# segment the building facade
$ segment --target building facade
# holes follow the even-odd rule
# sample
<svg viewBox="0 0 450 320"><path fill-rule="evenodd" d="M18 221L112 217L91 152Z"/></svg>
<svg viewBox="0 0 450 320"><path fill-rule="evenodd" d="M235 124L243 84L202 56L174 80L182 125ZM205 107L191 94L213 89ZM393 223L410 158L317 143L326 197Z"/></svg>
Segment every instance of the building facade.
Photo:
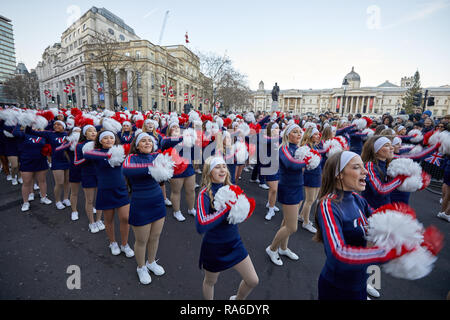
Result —
<svg viewBox="0 0 450 320"><path fill-rule="evenodd" d="M348 80L348 88L318 89L320 90L299 90L295 89L281 90L279 98L279 103L281 111L297 114L319 114L327 111L343 113L344 115L358 113L369 116L380 116L386 113L393 115L397 115L402 109L403 99L408 89L413 83L412 77L402 77L400 87L387 81L375 87L361 87L361 78L353 69L343 78ZM428 97L435 97L435 106L427 106L427 109L432 111L433 115L439 117L450 114L450 86L446 86L423 88L423 96L428 89ZM258 90L253 92L253 109L256 111L270 111L272 103L271 90L265 90L263 82L261 80Z"/></svg>
<svg viewBox="0 0 450 320"><path fill-rule="evenodd" d="M125 107L131 110L147 110L153 108L166 111L181 111L186 102L209 109L209 105L204 102L205 92L202 85L204 78L200 71L200 62L198 57L183 45L167 46L159 46L138 37L132 28L126 25L124 21L104 8L93 7L63 32L60 42L46 48L36 70L39 79L42 105L47 106L53 105L64 106L70 105L79 107L86 106L98 106L110 108ZM101 57L111 54L115 63L109 64ZM99 38L106 34L109 40L100 46Z"/></svg>
<svg viewBox="0 0 450 320"><path fill-rule="evenodd" d="M16 68L16 64L14 42L13 28L12 21L9 19L0 15L0 105L14 104L15 100L7 99L4 93L3 84L7 80L15 75Z"/></svg>

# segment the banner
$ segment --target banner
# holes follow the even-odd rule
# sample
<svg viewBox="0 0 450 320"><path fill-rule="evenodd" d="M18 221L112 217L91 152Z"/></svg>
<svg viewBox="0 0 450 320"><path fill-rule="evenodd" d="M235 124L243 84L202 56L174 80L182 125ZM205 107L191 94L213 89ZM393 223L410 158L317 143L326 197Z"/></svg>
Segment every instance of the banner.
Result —
<svg viewBox="0 0 450 320"><path fill-rule="evenodd" d="M338 98L337 101L336 112L339 112L340 108L340 99L342 98Z"/></svg>
<svg viewBox="0 0 450 320"><path fill-rule="evenodd" d="M122 81L122 102L128 102L128 93L127 89L128 91L127 83L126 81Z"/></svg>
<svg viewBox="0 0 450 320"><path fill-rule="evenodd" d="M374 98L370 98L369 107L370 114L372 112L373 108L373 106Z"/></svg>

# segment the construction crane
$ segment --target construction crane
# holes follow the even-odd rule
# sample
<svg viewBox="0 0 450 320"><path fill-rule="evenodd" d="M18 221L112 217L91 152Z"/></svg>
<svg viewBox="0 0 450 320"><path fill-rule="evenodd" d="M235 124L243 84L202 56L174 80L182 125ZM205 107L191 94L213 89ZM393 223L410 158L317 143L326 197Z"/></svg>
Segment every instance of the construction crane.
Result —
<svg viewBox="0 0 450 320"><path fill-rule="evenodd" d="M165 29L166 24L169 13L169 10L167 10L165 14L165 15L161 31L159 40L159 44L157 45L161 45L162 40Z"/></svg>

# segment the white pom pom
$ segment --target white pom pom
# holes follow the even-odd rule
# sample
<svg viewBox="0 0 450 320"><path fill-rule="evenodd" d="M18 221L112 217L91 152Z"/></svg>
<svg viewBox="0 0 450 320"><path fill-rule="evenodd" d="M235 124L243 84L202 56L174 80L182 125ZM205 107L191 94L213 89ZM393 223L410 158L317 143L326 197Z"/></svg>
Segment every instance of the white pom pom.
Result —
<svg viewBox="0 0 450 320"><path fill-rule="evenodd" d="M80 132L77 131L73 131L70 136L68 136L65 138L67 142L69 142L71 144L70 149L72 151L74 151L77 144L80 136Z"/></svg>
<svg viewBox="0 0 450 320"><path fill-rule="evenodd" d="M367 122L366 120L361 118L362 119L357 119L353 120L352 124L356 124L357 128L360 130L362 130L366 128Z"/></svg>
<svg viewBox="0 0 450 320"><path fill-rule="evenodd" d="M238 196L238 197L235 204L233 205L232 206L229 214L227 218L228 222L231 224L237 224L242 222L248 217L250 210L250 203L247 198L244 194L242 194Z"/></svg>
<svg viewBox="0 0 450 320"><path fill-rule="evenodd" d="M444 131L439 134L439 140L441 144L440 149L439 147L439 152L443 153L445 155L450 155L450 132L446 131Z"/></svg>
<svg viewBox="0 0 450 320"><path fill-rule="evenodd" d="M342 145L335 139L333 139L335 138L327 140L323 145L324 150L328 150L327 153L326 152L328 158L332 156L334 154L338 152L343 151Z"/></svg>
<svg viewBox="0 0 450 320"><path fill-rule="evenodd" d="M197 138L197 135L195 130L191 128L190 128L183 130L183 146L190 148L194 146Z"/></svg>
<svg viewBox="0 0 450 320"><path fill-rule="evenodd" d="M126 157L124 149L122 145L115 145L109 149L108 154L110 156L108 161L112 168L113 167L121 166L121 165Z"/></svg>
<svg viewBox="0 0 450 320"><path fill-rule="evenodd" d="M401 158L397 159L394 159L389 165L387 169L387 174L391 177L396 177L399 175L404 175L409 177L404 180L402 184L398 189L399 191L410 192L414 192L422 188L422 176L421 178L422 169L420 165L411 159L407 158Z"/></svg>
<svg viewBox="0 0 450 320"><path fill-rule="evenodd" d="M109 118L104 118L102 124L103 128L105 129L113 132L116 133L122 130L122 125L117 121L113 119Z"/></svg>
<svg viewBox="0 0 450 320"><path fill-rule="evenodd" d="M158 182L166 181L172 178L174 172L173 168L175 164L170 155L166 154L160 154L154 159L153 164L154 165L149 167L149 174Z"/></svg>
<svg viewBox="0 0 450 320"><path fill-rule="evenodd" d="M31 127L35 119L35 114L31 112L24 112L26 113L22 113L20 117L18 118L18 122L21 126L26 127Z"/></svg>
<svg viewBox="0 0 450 320"><path fill-rule="evenodd" d="M93 150L95 145L94 141L90 141L86 143L85 143L83 147L82 148L82 153L84 154L89 151L92 151Z"/></svg>
<svg viewBox="0 0 450 320"><path fill-rule="evenodd" d="M245 143L241 141L237 141L234 146L235 154L237 162L237 163L242 164L244 164L246 160L247 160L249 155L246 147Z"/></svg>
<svg viewBox="0 0 450 320"><path fill-rule="evenodd" d="M219 116L216 116L214 119L217 124L219 128L222 128L224 123L223 119Z"/></svg>
<svg viewBox="0 0 450 320"><path fill-rule="evenodd" d="M238 129L241 133L244 136L248 136L250 133L250 128L247 123L242 123L238 125Z"/></svg>
<svg viewBox="0 0 450 320"><path fill-rule="evenodd" d="M115 115L115 112L114 112L110 110L105 109L102 113L102 116L107 117L111 117Z"/></svg>
<svg viewBox="0 0 450 320"><path fill-rule="evenodd" d="M214 208L218 211L222 210L226 208L226 204L230 205L230 206L237 201L237 198L235 192L231 190L229 186L228 185L220 188L218 190L214 196Z"/></svg>
<svg viewBox="0 0 450 320"><path fill-rule="evenodd" d="M412 129L414 130L409 131L408 136L415 136L409 140L414 143L418 143L422 141L423 139L423 135L421 131L417 129Z"/></svg>
<svg viewBox="0 0 450 320"><path fill-rule="evenodd" d="M363 136L363 139L362 137L363 141L364 141L373 136L374 135L374 131L372 129L368 128L364 129L362 132L363 134L367 134L367 136Z"/></svg>
<svg viewBox="0 0 450 320"><path fill-rule="evenodd" d="M423 147L419 144L415 146L408 152L408 154L412 154L419 153L423 151Z"/></svg>
<svg viewBox="0 0 450 320"><path fill-rule="evenodd" d="M392 260L382 266L383 271L389 274L394 277L403 279L414 280L422 278L428 275L432 271L434 262L437 260L437 257L432 254L426 249L420 246L418 246L414 251L407 253L403 255L398 258Z"/></svg>
<svg viewBox="0 0 450 320"><path fill-rule="evenodd" d="M309 152L309 147L305 145L306 146L302 146L296 149L294 156L294 158L298 159L298 160L302 161Z"/></svg>
<svg viewBox="0 0 450 320"><path fill-rule="evenodd" d="M256 122L255 116L254 116L253 112L249 112L245 114L244 119L247 122L252 123Z"/></svg>
<svg viewBox="0 0 450 320"><path fill-rule="evenodd" d="M48 126L48 122L46 118L42 116L38 115L39 116L36 116L33 125L32 123L32 127L38 130L43 130Z"/></svg>
<svg viewBox="0 0 450 320"><path fill-rule="evenodd" d="M374 214L370 217L368 219L367 240L373 243L377 246L381 247L389 251L395 248L399 254L401 251L402 245L409 249L415 248L418 245L423 241L422 231L423 229L423 225L411 216L392 210L386 210L386 211Z"/></svg>

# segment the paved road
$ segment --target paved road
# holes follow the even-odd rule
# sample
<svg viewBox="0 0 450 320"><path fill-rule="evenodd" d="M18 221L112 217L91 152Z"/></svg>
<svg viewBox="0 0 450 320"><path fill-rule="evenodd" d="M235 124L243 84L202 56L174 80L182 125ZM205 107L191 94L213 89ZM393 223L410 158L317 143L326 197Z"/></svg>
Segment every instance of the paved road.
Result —
<svg viewBox="0 0 450 320"><path fill-rule="evenodd" d="M106 233L102 231L96 234L90 234L84 210L80 209L80 219L74 223L70 219L71 209L59 211L52 205L46 206L33 201L29 213L21 213L20 186L11 186L4 175L0 175L0 299L125 299L202 300L201 285L204 276L198 266L198 256L202 237L195 231L194 217L189 216L185 222L178 222L172 216L172 210L168 208L168 213L160 242L157 258L167 273L161 277L152 276L152 283L146 286L139 284L134 257L128 260L124 255L112 256L109 249ZM294 262L283 258L284 266L279 268L270 262L265 252L281 222L281 212L269 222L264 219L267 192L254 184L248 183L250 175L244 171L242 186L248 195L255 198L257 204L255 212L251 218L240 226L241 236L258 273L260 284L248 298L256 300L317 299L317 280L325 259L322 245L311 241L312 234L301 228L290 238L289 247L300 256L300 261ZM426 226L434 224L445 234L446 243L432 273L423 279L412 281L395 279L383 273L381 277L381 299L445 299L450 289L450 251L447 246L450 236L450 224L435 217L439 207L439 196L426 190L417 193L411 197L411 205L416 209L419 220ZM215 299L227 299L234 294L241 279L235 270L229 270L221 274L215 289ZM81 273L81 289L69 290L67 286L67 268L72 265L80 266ZM53 201L52 178L48 174L49 196ZM80 191L79 208L84 208L84 196ZM130 231L129 244L134 246L134 234ZM183 199L182 210L187 210Z"/></svg>

